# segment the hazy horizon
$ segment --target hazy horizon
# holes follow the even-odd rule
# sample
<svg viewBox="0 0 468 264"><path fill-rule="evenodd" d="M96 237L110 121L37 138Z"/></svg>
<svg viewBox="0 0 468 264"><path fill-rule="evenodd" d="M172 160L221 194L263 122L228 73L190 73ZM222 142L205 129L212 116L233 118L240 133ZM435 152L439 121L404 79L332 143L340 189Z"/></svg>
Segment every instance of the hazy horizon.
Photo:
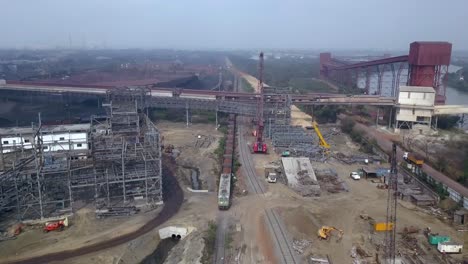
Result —
<svg viewBox="0 0 468 264"><path fill-rule="evenodd" d="M18 0L9 2L3 0L0 33L0 48L31 49L82 48L126 49L130 48L151 49L218 50L250 50L254 49L275 50L348 50L407 51L410 43L419 40L452 42L454 50L468 50L468 35L460 34L463 30L458 21L463 21L468 2L461 0L453 0L450 5L442 5L434 0L416 0L408 2L401 0L385 0L381 1L365 0L354 2L343 0L319 0L315 1L299 0L286 1L272 0L249 1L245 0L231 1L202 0L198 1L174 1L170 2L146 0L133 1L121 0L108 1L104 0L83 0L75 2L63 0L46 0L38 1Z"/></svg>

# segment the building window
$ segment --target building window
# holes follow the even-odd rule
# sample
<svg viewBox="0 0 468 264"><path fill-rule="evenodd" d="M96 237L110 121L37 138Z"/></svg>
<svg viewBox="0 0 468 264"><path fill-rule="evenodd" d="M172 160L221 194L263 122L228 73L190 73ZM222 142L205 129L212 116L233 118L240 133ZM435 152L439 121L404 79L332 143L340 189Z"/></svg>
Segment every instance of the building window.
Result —
<svg viewBox="0 0 468 264"><path fill-rule="evenodd" d="M65 138L64 137L60 137L59 140L65 140Z"/></svg>
<svg viewBox="0 0 468 264"><path fill-rule="evenodd" d="M48 148L48 146L43 146L43 150L47 150Z"/></svg>
<svg viewBox="0 0 468 264"><path fill-rule="evenodd" d="M426 99L426 93L423 93L423 99Z"/></svg>
<svg viewBox="0 0 468 264"><path fill-rule="evenodd" d="M79 143L78 142L77 147L82 147L82 145L83 144Z"/></svg>
<svg viewBox="0 0 468 264"><path fill-rule="evenodd" d="M3 141L3 144L9 144L9 141Z"/></svg>
<svg viewBox="0 0 468 264"><path fill-rule="evenodd" d="M412 114L415 115L415 109L413 107L412 112Z"/></svg>
<svg viewBox="0 0 468 264"><path fill-rule="evenodd" d="M29 143L31 141L29 139L25 139L24 141L25 143Z"/></svg>
<svg viewBox="0 0 468 264"><path fill-rule="evenodd" d="M408 92L408 98L410 98L411 94L411 92Z"/></svg>

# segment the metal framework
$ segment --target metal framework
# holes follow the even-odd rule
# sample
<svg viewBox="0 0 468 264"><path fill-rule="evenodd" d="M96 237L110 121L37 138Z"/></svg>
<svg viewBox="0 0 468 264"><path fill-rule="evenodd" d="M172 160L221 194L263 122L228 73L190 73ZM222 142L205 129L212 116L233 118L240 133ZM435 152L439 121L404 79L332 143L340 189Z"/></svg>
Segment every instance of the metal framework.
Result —
<svg viewBox="0 0 468 264"><path fill-rule="evenodd" d="M97 209L117 207L152 206L162 203L162 181L160 135L157 129L147 116L141 113L147 97L147 90L116 89L107 94L107 102L108 115L104 120L93 117L89 134L89 148L85 153L74 151L71 146L63 147L63 151L45 152L42 147L42 135L43 126L39 123L36 132L37 140L34 145L29 156L15 160L12 167L0 175L0 211L15 210L18 219L40 219L64 215L72 212L74 202L78 200L89 201L94 201ZM72 144L70 142L59 144Z"/></svg>
<svg viewBox="0 0 468 264"><path fill-rule="evenodd" d="M388 225L392 224L393 226L390 230L386 232L385 237L385 249L384 247L386 262L388 264L395 264L396 250L396 241L397 203L398 183L397 158L397 148L394 142L392 147L391 164L391 170L387 182L388 186L387 207L386 223Z"/></svg>

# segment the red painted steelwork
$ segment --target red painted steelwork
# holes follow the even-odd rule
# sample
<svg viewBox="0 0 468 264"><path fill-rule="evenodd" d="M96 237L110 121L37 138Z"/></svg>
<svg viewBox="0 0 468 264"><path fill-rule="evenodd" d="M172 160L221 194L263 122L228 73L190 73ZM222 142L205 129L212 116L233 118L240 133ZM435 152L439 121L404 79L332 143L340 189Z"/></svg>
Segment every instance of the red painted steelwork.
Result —
<svg viewBox="0 0 468 264"><path fill-rule="evenodd" d="M405 56L401 56L388 58L377 60L352 64L336 67L332 67L328 69L331 70L340 70L353 69L371 66L375 66L385 64L395 63L400 62L404 62L408 61L408 55L403 55Z"/></svg>
<svg viewBox="0 0 468 264"><path fill-rule="evenodd" d="M408 84L412 86L425 86L434 87L436 91L436 104L445 104L445 91L447 72L448 74L448 67L450 64L452 44L447 42L414 42L410 44L409 63L409 79Z"/></svg>

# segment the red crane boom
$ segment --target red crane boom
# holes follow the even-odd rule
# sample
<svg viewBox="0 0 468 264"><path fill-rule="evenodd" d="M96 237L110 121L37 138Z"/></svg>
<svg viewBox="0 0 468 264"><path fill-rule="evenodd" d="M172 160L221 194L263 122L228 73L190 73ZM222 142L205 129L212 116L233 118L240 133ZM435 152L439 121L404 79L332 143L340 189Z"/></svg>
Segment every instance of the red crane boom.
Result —
<svg viewBox="0 0 468 264"><path fill-rule="evenodd" d="M267 147L266 142L265 144L263 140L264 120L263 116L264 112L263 108L264 106L264 97L263 95L264 91L263 78L264 56L263 52L260 52L259 56L258 75L258 91L260 94L258 103L257 108L257 128L255 132L256 140L253 146L253 153L267 153Z"/></svg>

